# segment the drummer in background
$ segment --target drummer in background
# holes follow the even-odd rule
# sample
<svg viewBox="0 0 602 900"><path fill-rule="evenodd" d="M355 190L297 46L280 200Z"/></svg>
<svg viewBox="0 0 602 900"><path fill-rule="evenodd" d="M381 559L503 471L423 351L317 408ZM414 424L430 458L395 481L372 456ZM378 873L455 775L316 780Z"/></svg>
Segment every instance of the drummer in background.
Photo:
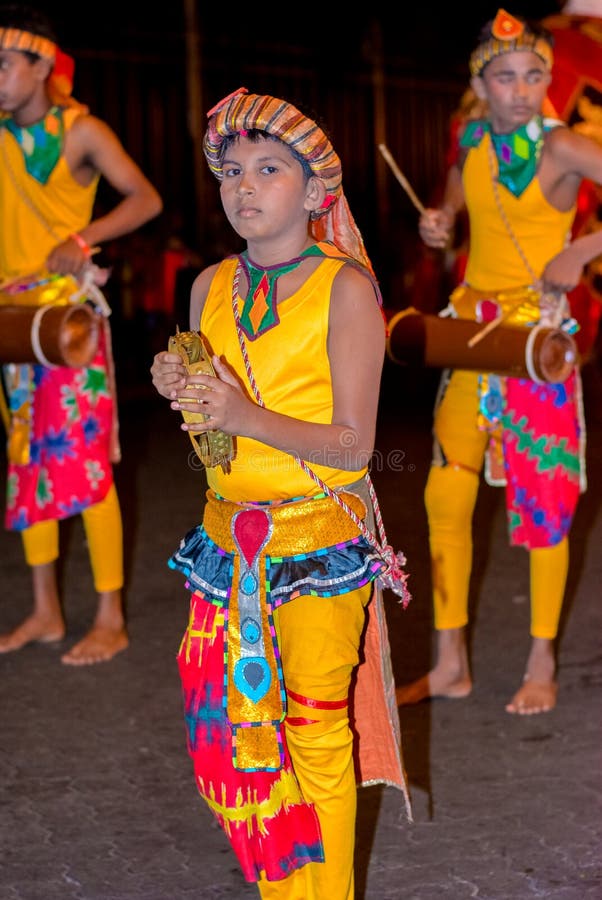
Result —
<svg viewBox="0 0 602 900"><path fill-rule="evenodd" d="M449 369L443 373L434 416L434 455L425 491L430 543L437 658L434 668L415 682L396 688L398 704L414 703L429 697L463 698L473 691L467 647L468 600L472 561L472 520L482 469L487 483L505 487L509 542L530 552L531 643L521 683L504 708L510 713L529 716L551 710L557 702L556 641L569 564L568 536L579 496L586 488L584 460L585 433L581 410L581 382L576 369L563 384L540 384L530 380ZM553 62L553 40L548 32L500 9L495 19L484 26L470 59L471 87L488 111L486 117L467 121L460 140L460 154L449 170L441 208L425 210L418 227L426 246L444 249L450 241L456 217L466 208L469 217L470 247L464 282L451 294L448 314L485 324L497 318L505 324L567 326L566 292L578 285L584 267L602 252L602 230L570 240L579 189L584 178L602 184L602 147L558 121L543 118L542 111Z"/></svg>
<svg viewBox="0 0 602 900"><path fill-rule="evenodd" d="M109 127L70 97L74 62L60 51L51 25L41 12L20 4L0 9L0 163L0 303L43 302L47 287L68 297L88 278L102 285L108 273L91 263L95 246L136 229L162 211L162 200ZM123 600L123 548L121 515L111 467L119 458L110 333L106 319L99 348L88 368L76 369L38 365L5 365L3 374L10 402L4 410L8 435L8 486L5 524L7 529L21 532L26 560L33 574L33 611L9 633L0 636L0 653L15 651L32 642L49 643L64 640L66 628L57 585L56 564L59 554L59 520L82 513L98 604L92 628L61 657L64 663L79 666L109 660L128 646ZM93 206L101 175L122 197L108 213L93 219ZM16 281L25 291L10 293Z"/></svg>

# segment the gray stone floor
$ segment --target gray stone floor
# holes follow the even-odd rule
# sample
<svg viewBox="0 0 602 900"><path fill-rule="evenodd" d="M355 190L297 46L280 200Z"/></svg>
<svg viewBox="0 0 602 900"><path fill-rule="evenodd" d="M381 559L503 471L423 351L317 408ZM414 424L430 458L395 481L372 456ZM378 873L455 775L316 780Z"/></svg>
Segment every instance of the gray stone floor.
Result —
<svg viewBox="0 0 602 900"><path fill-rule="evenodd" d="M185 531L200 519L205 484L203 473L187 468L188 440L177 428L174 414L156 400L142 379L121 391L121 421L124 458L116 472L126 528L130 648L110 663L80 670L62 666L59 654L82 634L94 614L94 596L80 519L63 527L63 592L69 632L59 646L31 646L0 659L0 900L241 900L258 896L255 886L244 883L226 840L197 796L185 747L175 655L187 616L187 598L180 577L168 569L165 561ZM528 644L528 574L526 553L507 546L501 491L482 487L475 520L474 624L472 650L475 690L468 700L427 702L400 710L404 755L412 793L414 822L407 822L399 793L395 789L365 788L359 792L357 868L357 900L524 900L600 900L602 894L601 644L602 606L602 391L599 367L590 365L583 371L588 432L589 490L580 503L572 534L570 579L559 649L559 703L552 713L531 718L510 717L503 708L521 680ZM430 413L436 372L418 373L386 367L373 478L391 542L407 553L413 601L405 612L389 594L387 608L394 667L399 683L425 672L432 656L426 518L421 500L430 454ZM0 531L0 630L9 629L30 607L30 587L18 536Z"/></svg>

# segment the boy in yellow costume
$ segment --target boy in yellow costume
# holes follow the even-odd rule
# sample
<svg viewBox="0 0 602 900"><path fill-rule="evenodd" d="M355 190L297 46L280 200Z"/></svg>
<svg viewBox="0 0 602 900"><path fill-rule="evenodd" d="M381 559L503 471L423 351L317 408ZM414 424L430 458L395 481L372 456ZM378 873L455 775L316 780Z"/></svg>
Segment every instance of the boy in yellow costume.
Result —
<svg viewBox="0 0 602 900"><path fill-rule="evenodd" d="M531 645L522 684L505 708L509 713L528 715L552 710L557 695L555 645L568 568L568 534L579 494L585 489L584 451L585 437L578 371L560 386L457 370L444 373L434 418L435 453L425 492L429 527L438 657L434 669L417 681L397 689L398 703L415 703L429 696L466 697L472 688L465 633L468 620L468 592L472 561L472 519L482 466L489 484L505 485L510 543L525 547L530 553ZM584 266L602 252L602 231L569 242L579 188L583 178L602 183L602 150L558 121L541 117L553 60L552 40L547 31L501 11L484 27L470 60L471 88L488 109L487 118L468 122L461 137L459 158L449 171L442 208L426 210L419 223L420 234L429 247L446 247L457 213L467 207L470 227L470 248L464 283L451 294L449 314L486 323L495 320L532 327L537 324L568 325L566 293L578 283Z"/></svg>
<svg viewBox="0 0 602 900"><path fill-rule="evenodd" d="M169 564L186 575L191 595L190 620L179 653L189 748L199 789L231 841L247 881L258 881L261 897L294 900L352 900L356 783L384 782L406 791L387 635L379 582L391 587L407 602L402 558L387 545L367 467L372 453L385 340L379 293L364 246L343 194L340 160L321 128L286 101L238 90L212 109L203 145L208 164L219 181L222 205L232 227L246 242L246 250L202 271L191 291L190 328L201 332L211 352L215 375L189 375L176 353L158 353L152 367L153 383L175 410L208 415L206 425L182 424L189 433L218 430L234 437L234 455L229 463L207 469L208 489L202 524L186 536Z"/></svg>
<svg viewBox="0 0 602 900"><path fill-rule="evenodd" d="M70 96L74 62L59 49L51 25L42 13L21 4L0 8L0 304L42 304L64 302L72 295L93 296L103 305L98 288L109 274L92 263L93 246L129 232L159 213L162 200L106 124L91 115ZM102 330L97 354L88 366L78 369L51 365L39 354L37 364L14 364L7 360L3 372L9 407L3 409L8 434L7 529L21 531L27 563L33 570L34 611L10 633L0 636L0 653L14 651L31 642L61 641L66 632L56 579L56 562L59 552L59 520L82 513L99 607L92 628L61 658L65 664L85 665L110 659L128 645L122 598L123 575L121 515L111 469L119 454L108 322ZM93 220L93 205L101 175L124 197L111 211Z"/></svg>

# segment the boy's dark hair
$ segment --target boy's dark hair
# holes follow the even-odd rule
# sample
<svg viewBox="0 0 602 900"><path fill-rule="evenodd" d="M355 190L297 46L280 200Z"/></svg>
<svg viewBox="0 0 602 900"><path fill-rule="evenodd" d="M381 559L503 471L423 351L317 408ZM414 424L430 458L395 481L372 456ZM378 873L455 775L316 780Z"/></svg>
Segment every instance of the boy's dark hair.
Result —
<svg viewBox="0 0 602 900"><path fill-rule="evenodd" d="M313 177L313 173L306 159L288 144L277 136L260 129L250 129L245 132L245 136L252 142L256 142L262 139L273 141L285 146L290 153L298 160L302 167L306 181ZM223 162L227 149L238 141L240 137L240 133L235 133L224 137L220 150L220 163Z"/></svg>
<svg viewBox="0 0 602 900"><path fill-rule="evenodd" d="M58 43L54 27L45 13L38 9L24 4L5 4L0 6L0 28L13 28L46 38L54 43Z"/></svg>

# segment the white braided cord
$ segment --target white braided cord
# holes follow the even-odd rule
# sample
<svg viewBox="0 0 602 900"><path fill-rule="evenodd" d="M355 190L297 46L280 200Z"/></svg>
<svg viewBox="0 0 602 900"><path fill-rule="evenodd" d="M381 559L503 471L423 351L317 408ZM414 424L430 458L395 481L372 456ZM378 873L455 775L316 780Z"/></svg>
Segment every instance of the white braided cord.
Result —
<svg viewBox="0 0 602 900"><path fill-rule="evenodd" d="M539 325L535 325L530 331L525 348L525 360L527 371L531 380L538 384L545 384L546 382L539 378L535 370L534 361L534 343L538 333L540 332L543 326Z"/></svg>
<svg viewBox="0 0 602 900"><path fill-rule="evenodd" d="M489 138L488 151L488 160L495 202L499 213L505 228L527 271L531 279L532 285L535 289L539 280L522 249L508 219L507 215L503 207L499 193L497 174L495 170L495 153L492 140Z"/></svg>
<svg viewBox="0 0 602 900"><path fill-rule="evenodd" d="M42 319L47 310L53 307L51 303L38 307L34 315L31 326L30 337L32 349L36 358L39 363L49 368L56 368L55 364L51 363L47 358L44 353L41 346L39 333Z"/></svg>

